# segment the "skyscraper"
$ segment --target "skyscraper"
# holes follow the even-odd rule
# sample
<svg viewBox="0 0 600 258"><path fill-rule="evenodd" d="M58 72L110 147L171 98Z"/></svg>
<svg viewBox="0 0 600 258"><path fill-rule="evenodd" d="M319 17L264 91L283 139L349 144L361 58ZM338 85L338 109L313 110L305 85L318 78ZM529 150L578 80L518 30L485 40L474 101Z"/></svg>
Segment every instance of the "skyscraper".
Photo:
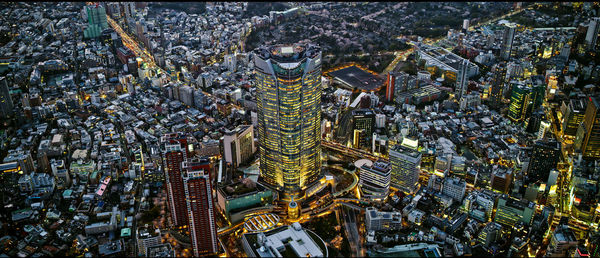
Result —
<svg viewBox="0 0 600 258"><path fill-rule="evenodd" d="M161 143L163 155L163 166L165 175L168 201L168 206L170 210L173 225L178 226L183 226L188 224L188 216L187 214L181 166L182 162L186 160L188 156L187 147L187 139L185 134L181 133L174 133L170 134L166 134L161 137Z"/></svg>
<svg viewBox="0 0 600 258"><path fill-rule="evenodd" d="M500 57L502 60L506 60L510 59L512 47L516 29L516 24L512 23L507 23L509 24L505 24L505 27L503 35L503 39L501 48Z"/></svg>
<svg viewBox="0 0 600 258"><path fill-rule="evenodd" d="M560 143L554 140L548 141L544 141L540 140L535 142L535 145L533 146L533 150L527 173L529 178L528 183L531 183L539 181L542 183L546 183L548 179L551 170L556 169L561 153L561 148Z"/></svg>
<svg viewBox="0 0 600 258"><path fill-rule="evenodd" d="M321 47L309 44L295 44L293 45L278 45L267 47L260 47L254 51L254 60L255 64L258 114L258 133L260 156L260 169L261 179L267 184L284 193L284 200L294 196L299 197L305 189L319 178L321 162L320 158L321 112Z"/></svg>
<svg viewBox="0 0 600 258"><path fill-rule="evenodd" d="M600 18L598 17L594 17L589 23L585 39L585 41L588 50L595 50L595 46L597 42L598 35L600 28Z"/></svg>
<svg viewBox="0 0 600 258"><path fill-rule="evenodd" d="M530 101L531 88L527 86L524 82L520 81L511 81L510 83L512 87L510 103L508 113L507 115L510 120L514 122L523 122L526 118L527 108Z"/></svg>
<svg viewBox="0 0 600 258"><path fill-rule="evenodd" d="M391 185L405 192L414 192L419 175L419 168L421 160L421 153L408 147L401 145L397 145L389 151L390 161L392 165L391 176Z"/></svg>
<svg viewBox="0 0 600 258"><path fill-rule="evenodd" d="M253 125L243 125L236 127L232 132L226 132L224 136L220 140L220 144L224 160L229 163L236 167L240 166L240 164L245 163L251 161L250 159L256 150L254 143L254 129Z"/></svg>
<svg viewBox="0 0 600 258"><path fill-rule="evenodd" d="M187 161L182 163L183 173L184 191L186 203L187 213L189 217L189 226L191 239L192 243L193 253L195 257L206 255L215 254L218 250L218 243L214 205L212 195L210 175L208 171L210 171L210 163L204 162Z"/></svg>
<svg viewBox="0 0 600 258"><path fill-rule="evenodd" d="M468 73L469 63L470 63L467 59L463 59L459 66L457 78L456 82L456 86L455 90L456 100L460 101L461 98L465 95L466 95L468 84L469 78Z"/></svg>
<svg viewBox="0 0 600 258"><path fill-rule="evenodd" d="M104 7L98 4L85 6L88 20L88 26L84 32L84 37L88 38L92 38L99 37L104 29L108 28L107 18L106 15L106 11Z"/></svg>
<svg viewBox="0 0 600 258"><path fill-rule="evenodd" d="M597 96L592 96L594 97L590 97L586 109L585 116L583 122L578 129L576 136L575 144L582 152L583 158L590 159L595 159L600 158L600 119L598 110L600 106L598 102Z"/></svg>
<svg viewBox="0 0 600 258"><path fill-rule="evenodd" d="M506 74L506 67L504 62L500 62L502 63L495 64L492 69L493 77L491 88L490 99L490 105L494 108L498 108L502 102L503 94L504 81Z"/></svg>
<svg viewBox="0 0 600 258"><path fill-rule="evenodd" d="M580 124L583 122L586 108L587 99L583 98L584 99L572 99L570 100L565 113L562 127L564 136L574 137Z"/></svg>
<svg viewBox="0 0 600 258"><path fill-rule="evenodd" d="M0 77L0 118L5 118L13 114L13 104L9 90L7 78L5 77Z"/></svg>

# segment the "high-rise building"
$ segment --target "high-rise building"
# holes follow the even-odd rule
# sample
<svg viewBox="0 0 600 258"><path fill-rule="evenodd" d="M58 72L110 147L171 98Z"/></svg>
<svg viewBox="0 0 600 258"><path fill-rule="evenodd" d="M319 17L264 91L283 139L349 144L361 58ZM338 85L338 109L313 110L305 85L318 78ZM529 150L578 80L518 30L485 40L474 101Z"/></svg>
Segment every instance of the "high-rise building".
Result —
<svg viewBox="0 0 600 258"><path fill-rule="evenodd" d="M222 154L225 161L231 164L235 167L241 166L240 164L249 162L253 155L256 150L254 143L254 129L253 125L241 125L234 129L233 131L225 133L225 135L221 138L220 143L222 150Z"/></svg>
<svg viewBox="0 0 600 258"><path fill-rule="evenodd" d="M455 96L456 100L460 101L461 98L466 95L469 80L468 71L470 63L467 59L463 59L459 67L457 76L455 92Z"/></svg>
<svg viewBox="0 0 600 258"><path fill-rule="evenodd" d="M206 255L214 254L218 252L218 239L217 234L214 202L213 200L210 176L207 162L186 161L182 163L183 171L184 191L186 203L187 213L189 217L189 226L191 239L192 243L193 253L195 257Z"/></svg>
<svg viewBox="0 0 600 258"><path fill-rule="evenodd" d="M396 77L391 73L393 72L389 72L387 76L386 87L386 93L385 98L386 96L386 101L393 101L396 81Z"/></svg>
<svg viewBox="0 0 600 258"><path fill-rule="evenodd" d="M596 159L600 158L600 114L598 110L600 106L596 95L592 97L589 97L583 122L578 129L575 142L576 149L580 149L582 153L583 158L590 159Z"/></svg>
<svg viewBox="0 0 600 258"><path fill-rule="evenodd" d="M352 126L354 130L364 130L365 135L369 136L372 135L375 124L375 114L372 110L368 109L358 109L352 111Z"/></svg>
<svg viewBox="0 0 600 258"><path fill-rule="evenodd" d="M391 185L405 192L409 192L410 193L416 190L416 186L419 176L419 169L421 161L421 153L411 148L401 145L395 145L389 152L390 161L392 165L391 176Z"/></svg>
<svg viewBox="0 0 600 258"><path fill-rule="evenodd" d="M320 177L321 155L320 143L321 137L321 60L321 47L309 44L295 44L293 45L278 45L267 47L261 47L255 50L254 60L256 75L257 103L258 111L258 133L260 156L260 169L261 179L267 184L284 193L283 198L287 199L292 196L301 196L303 191Z"/></svg>
<svg viewBox="0 0 600 258"><path fill-rule="evenodd" d="M469 19L465 19L463 20L463 24L462 28L464 32L465 31L466 32L469 28L470 24L470 20Z"/></svg>
<svg viewBox="0 0 600 258"><path fill-rule="evenodd" d="M524 121L527 117L526 115L530 100L531 94L531 88L522 81L511 81L510 83L512 86L512 90L509 108L507 116L511 121L516 122L520 122Z"/></svg>
<svg viewBox="0 0 600 258"><path fill-rule="evenodd" d="M9 91L8 82L6 78L7 77L0 77L0 118L5 118L13 114L13 104L11 96Z"/></svg>
<svg viewBox="0 0 600 258"><path fill-rule="evenodd" d="M560 158L561 154L561 148L560 143L554 140L545 141L539 140L534 143L531 159L529 163L527 172L528 178L528 182L538 182L546 184L551 170L556 168Z"/></svg>
<svg viewBox="0 0 600 258"><path fill-rule="evenodd" d="M186 160L189 155L187 145L187 136L183 133L173 133L171 134L166 134L161 137L161 141L163 156L163 167L165 175L168 201L168 205L170 212L173 225L178 226L183 226L188 224L188 218L185 199L181 166L182 162Z"/></svg>
<svg viewBox="0 0 600 258"><path fill-rule="evenodd" d="M104 7L98 4L85 6L88 20L88 27L84 31L84 38L94 38L99 37L104 29L108 28L107 18L106 11Z"/></svg>
<svg viewBox="0 0 600 258"><path fill-rule="evenodd" d="M589 23L585 39L585 41L588 50L595 50L595 48L597 41L598 35L600 28L600 18L598 17L594 17Z"/></svg>
<svg viewBox="0 0 600 258"><path fill-rule="evenodd" d="M361 196L367 199L376 200L381 201L386 199L388 195L391 177L391 163L380 160L374 163L369 160L365 160L365 162L357 169L360 169L360 179L359 183L362 194Z"/></svg>
<svg viewBox="0 0 600 258"><path fill-rule="evenodd" d="M508 60L510 59L513 42L516 30L516 24L514 23L507 23L506 25L505 23L505 28L503 34L503 39L501 48L500 57L503 60Z"/></svg>
<svg viewBox="0 0 600 258"><path fill-rule="evenodd" d="M571 99L567 107L564 117L563 126L562 124L563 130L563 135L574 138L577 132L579 125L583 122L585 113L586 105L586 99Z"/></svg>
<svg viewBox="0 0 600 258"><path fill-rule="evenodd" d="M503 90L506 74L506 68L505 63L502 62L494 65L492 69L493 79L491 84L490 97L490 105L494 108L498 108L502 102L503 96Z"/></svg>

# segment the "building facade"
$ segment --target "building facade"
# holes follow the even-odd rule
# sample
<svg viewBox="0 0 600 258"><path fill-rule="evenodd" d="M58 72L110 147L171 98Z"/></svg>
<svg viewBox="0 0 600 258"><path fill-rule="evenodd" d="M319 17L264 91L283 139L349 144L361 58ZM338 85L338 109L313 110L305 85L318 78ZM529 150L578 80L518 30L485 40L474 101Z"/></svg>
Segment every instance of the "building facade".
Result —
<svg viewBox="0 0 600 258"><path fill-rule="evenodd" d="M181 163L186 160L188 156L187 147L187 139L185 134L181 133L174 133L172 134L166 134L161 137L161 141L163 156L163 167L165 175L168 201L168 205L170 212L173 225L178 226L183 226L188 224L188 219L184 192L184 188L181 170Z"/></svg>
<svg viewBox="0 0 600 258"><path fill-rule="evenodd" d="M419 169L421 161L421 153L417 151L401 145L398 145L389 151L390 161L392 166L391 175L391 185L405 192L413 192L416 188L417 181L420 173Z"/></svg>
<svg viewBox="0 0 600 258"><path fill-rule="evenodd" d="M360 167L360 183L362 195L365 199L377 200L381 201L386 199L388 195L391 177L391 164L387 162L381 160L374 163L370 163L364 164Z"/></svg>
<svg viewBox="0 0 600 258"><path fill-rule="evenodd" d="M212 192L210 176L206 167L206 163L198 162L183 162L184 175L183 176L187 211L189 218L189 225L194 257L218 253L218 241L216 225L215 211L215 207L212 196Z"/></svg>
<svg viewBox="0 0 600 258"><path fill-rule="evenodd" d="M321 163L320 155L321 121L321 51L320 47L313 45L296 44L291 46L281 45L259 48L255 50L254 60L256 75L257 102L258 112L258 133L260 156L260 167L261 179L267 184L283 192L285 200L292 196L301 196L303 191L319 178Z"/></svg>

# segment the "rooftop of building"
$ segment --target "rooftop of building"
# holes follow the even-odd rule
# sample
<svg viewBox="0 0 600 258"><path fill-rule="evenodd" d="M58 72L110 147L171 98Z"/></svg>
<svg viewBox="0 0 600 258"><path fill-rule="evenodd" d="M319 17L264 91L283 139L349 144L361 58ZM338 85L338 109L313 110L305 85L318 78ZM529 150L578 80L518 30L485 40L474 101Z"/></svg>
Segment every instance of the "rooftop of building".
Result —
<svg viewBox="0 0 600 258"><path fill-rule="evenodd" d="M353 65L343 66L327 73L330 76L342 82L353 89L357 89L365 91L371 91L375 90L379 88L383 85L384 81L378 77L373 73L365 70L357 65L351 64Z"/></svg>
<svg viewBox="0 0 600 258"><path fill-rule="evenodd" d="M327 255L327 250L325 244L318 236L311 232L302 228L303 227L297 222L288 226L282 226L266 232L244 234L243 236L253 249L253 254L248 254L249 256L264 257L322 257Z"/></svg>

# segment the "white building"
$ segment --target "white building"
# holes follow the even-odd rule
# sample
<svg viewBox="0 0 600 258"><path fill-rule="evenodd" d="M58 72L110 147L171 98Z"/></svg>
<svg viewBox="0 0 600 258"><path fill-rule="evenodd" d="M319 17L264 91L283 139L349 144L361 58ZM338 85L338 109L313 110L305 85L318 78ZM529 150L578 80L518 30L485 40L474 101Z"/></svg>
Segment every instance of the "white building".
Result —
<svg viewBox="0 0 600 258"><path fill-rule="evenodd" d="M409 211L407 218L409 222L419 225L422 223L426 213L418 209L413 209L410 213Z"/></svg>
<svg viewBox="0 0 600 258"><path fill-rule="evenodd" d="M223 150L223 156L226 162L228 162L237 167L241 164L249 161L256 150L256 147L254 143L254 125L242 125L239 126L231 132L226 133L221 139L221 143Z"/></svg>
<svg viewBox="0 0 600 258"><path fill-rule="evenodd" d="M366 209L366 216L365 225L367 231L392 230L400 229L402 226L402 213L398 212L389 212L377 211L374 207L370 207Z"/></svg>

